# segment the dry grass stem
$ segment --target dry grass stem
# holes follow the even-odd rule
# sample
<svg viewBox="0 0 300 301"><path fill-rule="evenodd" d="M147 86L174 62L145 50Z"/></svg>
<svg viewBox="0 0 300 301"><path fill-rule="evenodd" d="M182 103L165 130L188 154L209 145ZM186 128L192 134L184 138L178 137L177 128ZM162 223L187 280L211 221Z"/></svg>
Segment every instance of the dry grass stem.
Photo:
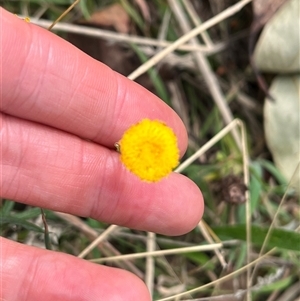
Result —
<svg viewBox="0 0 300 301"><path fill-rule="evenodd" d="M109 236L109 234L116 230L119 227L115 225L111 225L101 234L87 247L78 255L79 258L83 258L91 251L100 243L104 240Z"/></svg>
<svg viewBox="0 0 300 301"><path fill-rule="evenodd" d="M155 262L153 257L152 256L148 256L146 259L146 265L145 278L145 282L147 286L151 296L153 296L154 283L155 271ZM152 232L148 232L147 235L147 252L150 253L154 252L156 248L156 234Z"/></svg>
<svg viewBox="0 0 300 301"><path fill-rule="evenodd" d="M250 178L249 173L249 157L247 143L247 139L245 126L243 122L239 122L241 123L239 125L241 130L242 144L243 167L244 180L244 184L248 187L249 187ZM246 260L247 264L249 264L251 260L250 256L251 254L251 244L252 246L251 239L251 211L250 194L249 190L245 190L246 206L246 241L247 251ZM251 277L251 268L249 265L249 267L246 274L247 280L247 290L246 297L247 301L249 301L252 299L251 295L250 288L252 284Z"/></svg>
<svg viewBox="0 0 300 301"><path fill-rule="evenodd" d="M199 26L195 28L177 40L169 46L164 49L143 64L128 76L128 78L134 80L144 73L152 67L154 66L160 61L167 55L175 50L180 46L184 44L197 35L215 25L227 18L233 15L243 8L246 5L253 0L242 0L230 7L225 10Z"/></svg>
<svg viewBox="0 0 300 301"><path fill-rule="evenodd" d="M115 42L133 43L139 45L158 47L167 47L173 44L167 41L159 41L155 39L129 35L125 34L102 29L87 27L87 26L71 24L67 23L60 22L55 25L54 30L64 32L73 33L105 39ZM223 42L221 42L216 44L212 47L200 46L195 47L188 45L182 45L177 48L178 50L187 51L199 51L204 53L207 55L211 55L219 52L224 49L225 46ZM47 20L34 18L30 18L31 23L40 26L44 28L48 28L53 22ZM20 18L25 18L25 15L19 15Z"/></svg>
<svg viewBox="0 0 300 301"><path fill-rule="evenodd" d="M201 220L198 225L198 229L199 228L201 233L206 240L211 244L215 243L210 234L208 230L207 232L206 222L205 224L203 220ZM222 267L224 269L226 268L227 264L224 257L220 251L221 250L215 249L214 252L219 260Z"/></svg>
<svg viewBox="0 0 300 301"><path fill-rule="evenodd" d="M273 215L272 221L268 229L268 231L265 238L260 251L259 254L260 257L263 253L266 247L268 241L270 237L272 231L277 219L279 213L285 201L290 188L295 176L296 176L300 167L300 163L298 163L294 172L289 182L286 190L278 206L274 216ZM255 265L253 271L251 278L252 281L257 269L257 265Z"/></svg>
<svg viewBox="0 0 300 301"><path fill-rule="evenodd" d="M80 0L76 0L62 13L64 14L62 14L53 22L52 23L48 28L49 31L65 16L80 2Z"/></svg>
<svg viewBox="0 0 300 301"><path fill-rule="evenodd" d="M85 235L91 240L92 240L96 239L99 235L99 233L95 230L87 225L83 220L76 216L69 214L58 212L54 212L56 216L57 216L71 225L77 229ZM102 241L102 243L97 245L97 248L102 252L104 256L110 256L114 255L117 256L121 254L110 242L106 241ZM144 280L144 273L133 264L133 263L129 261L125 261L123 262L117 262L116 265L121 268L131 271L140 278Z"/></svg>
<svg viewBox="0 0 300 301"><path fill-rule="evenodd" d="M238 119L234 119L233 121L224 128L217 134L206 143L196 152L191 156L179 165L174 171L179 173L181 172L196 160L200 157L213 146L219 141L234 128L241 125L242 121Z"/></svg>
<svg viewBox="0 0 300 301"><path fill-rule="evenodd" d="M194 26L198 26L202 24L202 23L193 6L190 0L184 0L186 1L182 1L182 4L189 15L194 25ZM213 43L207 31L204 31L200 34L205 44L209 47L213 47Z"/></svg>
<svg viewBox="0 0 300 301"><path fill-rule="evenodd" d="M128 232L129 233L121 231L128 228L120 228L120 231L114 232L109 235L112 237L121 237L133 240L142 241L146 244L148 239L147 236L139 234L135 234ZM194 244L192 243L181 241L180 241L173 239L162 237L156 237L156 239L155 239L157 243L167 244L171 245L170 244L175 246L182 247L194 246ZM98 234L104 232L105 230L100 229ZM227 243L228 243L228 241L224 241Z"/></svg>
<svg viewBox="0 0 300 301"><path fill-rule="evenodd" d="M219 83L215 74L212 70L209 62L206 57L202 54L198 52L194 52L193 55L198 68L202 75L209 91L215 102L226 124L228 124L234 119L231 110L230 110L222 91ZM168 2L178 22L177 22L184 34L188 34L192 30L186 15L183 10L181 6L177 0L168 0ZM235 127L232 132L234 138L240 149L241 147L241 140L239 135ZM200 45L196 37L191 38L189 43L192 45Z"/></svg>
<svg viewBox="0 0 300 301"><path fill-rule="evenodd" d="M181 172L193 162L197 159L216 143L232 130L236 128L237 126L240 127L241 133L242 144L241 145L242 149L243 163L244 183L248 188L249 182L249 159L245 127L243 122L239 119L235 119L216 135L198 150L195 154L190 157L179 166L174 172ZM251 247L251 208L249 191L246 191L246 217L247 249L247 265L250 261ZM249 293L249 289L251 286L251 269L250 265L248 270L247 268L247 300L251 300L251 294ZM218 256L219 260L223 257Z"/></svg>
<svg viewBox="0 0 300 301"><path fill-rule="evenodd" d="M188 247L171 249L164 250L160 250L149 252L145 252L115 256L89 260L92 262L100 263L108 261L114 261L131 259L144 258L150 256L163 256L168 255L177 254L200 251L212 251L216 249L222 248L222 243L217 243L219 244L213 244L197 246Z"/></svg>
<svg viewBox="0 0 300 301"><path fill-rule="evenodd" d="M189 290L183 293L177 294L173 296L168 297L157 300L158 301L162 301L175 300L176 298L180 298L187 295L187 294L191 294L196 293L202 290L220 283L232 278L232 277L236 276L245 271L265 258L269 255L275 250L273 249L268 252L262 256L248 264L237 270L218 279L214 281L212 281L204 285L194 289Z"/></svg>

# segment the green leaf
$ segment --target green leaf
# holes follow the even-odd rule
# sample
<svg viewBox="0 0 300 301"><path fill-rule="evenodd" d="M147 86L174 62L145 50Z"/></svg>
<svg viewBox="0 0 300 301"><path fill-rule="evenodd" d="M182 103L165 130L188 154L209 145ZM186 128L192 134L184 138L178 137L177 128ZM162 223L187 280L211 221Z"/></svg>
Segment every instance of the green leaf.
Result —
<svg viewBox="0 0 300 301"><path fill-rule="evenodd" d="M12 224L23 227L24 228L30 231L34 231L36 232L43 233L44 231L43 229L39 227L34 224L23 219L18 218L14 216L0 216L0 226L7 224Z"/></svg>
<svg viewBox="0 0 300 301"><path fill-rule="evenodd" d="M8 200L6 200L2 202L4 202L4 203L0 211L0 215L2 216L6 216L10 213L14 206L15 202Z"/></svg>
<svg viewBox="0 0 300 301"><path fill-rule="evenodd" d="M89 8L89 4L91 4L86 0L82 0L79 2L79 6L83 15L85 19L89 19L91 16Z"/></svg>
<svg viewBox="0 0 300 301"><path fill-rule="evenodd" d="M213 262L209 261L210 259L205 253L199 252L193 252L189 253L184 253L183 256L187 258L196 264L200 266L206 265L206 268L209 269L213 270L214 266Z"/></svg>
<svg viewBox="0 0 300 301"><path fill-rule="evenodd" d="M105 229L108 225L104 223L91 218L87 218L85 221L86 224L91 227L95 229Z"/></svg>
<svg viewBox="0 0 300 301"><path fill-rule="evenodd" d="M287 181L282 174L275 166L272 162L263 159L259 159L257 162L260 164L274 176L281 186L282 185L287 186Z"/></svg>
<svg viewBox="0 0 300 301"><path fill-rule="evenodd" d="M235 262L235 268L237 269L243 267L244 265L247 252L247 245L246 243L242 243L236 254L236 252L232 252L233 254L233 256L231 260L233 262Z"/></svg>
<svg viewBox="0 0 300 301"><path fill-rule="evenodd" d="M300 251L300 233L285 230L281 229L272 229L271 233L267 242L267 247L271 248L275 247L295 251ZM214 227L212 228L215 233L223 239L238 239L246 242L246 228L245 224L238 224L240 225L228 226ZM252 236L252 243L258 246L262 246L265 240L268 230L268 228L261 227L253 225L251 228Z"/></svg>
<svg viewBox="0 0 300 301"><path fill-rule="evenodd" d="M14 213L12 216L17 218L26 220L38 217L41 213L40 208L36 208L38 207L34 208L30 208L23 211L22 212Z"/></svg>

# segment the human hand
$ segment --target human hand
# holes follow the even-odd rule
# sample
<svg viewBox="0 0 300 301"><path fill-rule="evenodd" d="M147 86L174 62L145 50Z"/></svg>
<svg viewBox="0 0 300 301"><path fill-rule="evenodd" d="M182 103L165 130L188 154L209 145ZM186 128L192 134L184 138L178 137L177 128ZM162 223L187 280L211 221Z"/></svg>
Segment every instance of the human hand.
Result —
<svg viewBox="0 0 300 301"><path fill-rule="evenodd" d="M62 39L32 24L28 24L0 8L1 28L1 152L1 197L16 200L23 203L95 219L132 228L156 232L168 235L180 235L194 228L203 214L203 200L198 187L186 177L173 173L157 183L145 183L128 171L120 162L119 155L114 149L114 144L130 126L144 118L161 120L171 127L177 136L181 156L186 149L187 137L185 129L179 118L166 104L137 84L114 72L106 66L92 59ZM126 271L93 264L69 255L43 250L20 244L1 238L1 300L57 300L131 300L151 300L146 287L138 278Z"/></svg>

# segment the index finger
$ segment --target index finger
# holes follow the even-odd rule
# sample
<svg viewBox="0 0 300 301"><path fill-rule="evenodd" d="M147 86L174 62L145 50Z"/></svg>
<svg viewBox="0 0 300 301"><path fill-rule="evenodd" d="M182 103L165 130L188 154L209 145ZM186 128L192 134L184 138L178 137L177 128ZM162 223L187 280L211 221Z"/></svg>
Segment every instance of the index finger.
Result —
<svg viewBox="0 0 300 301"><path fill-rule="evenodd" d="M7 114L37 122L66 131L111 148L119 140L126 129L143 118L156 119L164 122L173 129L178 139L178 146L182 155L185 151L187 143L187 135L183 123L174 111L158 98L145 89L83 53L72 45L53 34L35 25L26 23L15 16L0 8L2 35L2 66L2 92L1 111Z"/></svg>

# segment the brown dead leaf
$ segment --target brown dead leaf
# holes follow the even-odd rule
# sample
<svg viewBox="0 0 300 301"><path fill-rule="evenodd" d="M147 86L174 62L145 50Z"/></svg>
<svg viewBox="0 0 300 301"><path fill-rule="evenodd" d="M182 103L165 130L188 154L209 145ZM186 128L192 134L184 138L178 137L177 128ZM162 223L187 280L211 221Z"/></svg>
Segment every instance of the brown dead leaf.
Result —
<svg viewBox="0 0 300 301"><path fill-rule="evenodd" d="M93 24L97 26L112 27L118 32L123 33L129 33L130 27L130 18L127 13L120 4L114 4L109 6L104 9L97 11L92 14L90 20L89 18L88 23Z"/></svg>

